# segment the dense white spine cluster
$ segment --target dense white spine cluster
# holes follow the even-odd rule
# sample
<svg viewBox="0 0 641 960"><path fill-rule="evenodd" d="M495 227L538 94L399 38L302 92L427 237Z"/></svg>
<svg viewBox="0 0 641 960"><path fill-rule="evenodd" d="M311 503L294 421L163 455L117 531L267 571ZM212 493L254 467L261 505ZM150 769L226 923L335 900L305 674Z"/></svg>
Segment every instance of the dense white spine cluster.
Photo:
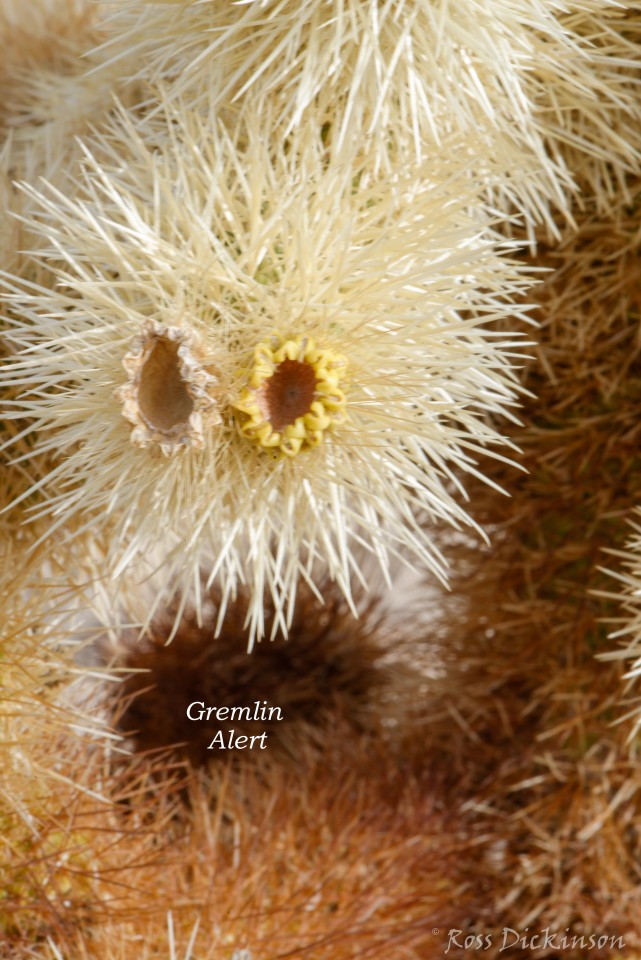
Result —
<svg viewBox="0 0 641 960"><path fill-rule="evenodd" d="M554 234L556 212L570 218L578 190L596 193L602 210L610 209L628 174L640 171L639 76L641 13L636 3L613 0L339 0L250 0L239 5L213 0L123 0L107 27L112 36L102 54L111 66L136 51L135 70L122 68L132 79L166 80L172 95L219 108L268 105L274 113L274 135L285 138L306 120L330 126L335 150L356 139L372 164L389 171L395 162L389 158L390 142L405 152L405 162L420 162L443 150L451 132L475 139L467 161L479 178L498 168L502 182L489 190L494 202L523 214L524 221L544 222Z"/></svg>
<svg viewBox="0 0 641 960"><path fill-rule="evenodd" d="M444 579L446 564L433 541L433 523L472 523L460 502L464 473L479 474L478 455L507 441L499 425L517 401L518 338L501 332L522 309L528 278L512 259L517 247L497 234L514 216L530 238L538 221L555 231L554 209L571 219L576 189L598 190L594 204L607 207L614 184L639 167L641 140L637 94L639 16L634 5L605 0L438 0L252 0L246 3L125 0L113 7L92 6L96 40L81 70L64 43L55 83L37 66L23 79L23 112L6 120L2 170L24 241L18 267L8 253L2 280L6 361L0 374L9 429L1 448L15 466L40 464L11 507L40 522L40 544L91 530L103 545L107 571L118 580L151 562L161 580L156 603L176 590L199 605L201 583L218 585L225 605L242 585L250 591L250 637L262 636L264 599L276 605L275 629L286 629L300 578L314 585L325 575L336 581L351 604L353 584L364 581L359 555L370 552L387 575L392 557L428 567ZM23 181L18 193L8 185L12 174ZM122 102L106 107L113 90Z"/></svg>
<svg viewBox="0 0 641 960"><path fill-rule="evenodd" d="M2 384L20 392L5 415L28 423L37 453L55 455L57 464L35 487L42 496L34 513L50 518L51 530L92 528L105 536L110 569L119 576L139 558L167 550L163 590L204 580L218 583L225 598L245 583L252 594L251 636L262 634L262 601L270 594L284 629L299 579L330 575L350 599L363 549L375 555L385 570L394 556L429 565L442 578L446 570L430 532L430 520L470 523L454 496L462 472L477 472L477 456L485 447L506 442L487 417L507 413L516 401L514 337L498 337L486 324L510 317L529 280L507 255L511 247L470 214L476 199L469 177L449 175L446 159L383 179L326 157L320 135L292 136L287 155L273 150L261 135L258 118L230 130L196 112L168 110L172 116L164 140L158 127L151 146L124 115L105 134L99 163L87 149L76 197L69 199L53 188L24 187L36 212L27 227L37 235L40 268L51 273L46 286L2 280L9 309L7 338L14 355L0 376ZM239 427L238 412L257 345L274 337L313 337L312 358L334 355L347 359L349 374L341 385L344 413L330 434L286 460L276 460ZM116 142L124 163L104 160ZM156 343L165 344L159 361L150 367Z"/></svg>

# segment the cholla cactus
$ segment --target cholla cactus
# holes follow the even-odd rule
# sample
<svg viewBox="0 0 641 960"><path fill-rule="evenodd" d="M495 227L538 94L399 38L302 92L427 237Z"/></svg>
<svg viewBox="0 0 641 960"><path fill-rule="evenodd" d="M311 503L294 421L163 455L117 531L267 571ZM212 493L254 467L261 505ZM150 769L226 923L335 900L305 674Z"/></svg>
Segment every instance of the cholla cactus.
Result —
<svg viewBox="0 0 641 960"><path fill-rule="evenodd" d="M639 170L641 154L638 89L633 70L641 58L639 5L608 0L553 0L404 0L382 3L377 0L251 0L238 4L204 0L126 0L118 6L107 29L113 36L107 47L112 59L137 53L135 77L167 80L174 95L183 94L192 102L223 107L245 103L276 108L274 131L285 138L312 114L315 122L328 124L335 149L358 140L376 166L390 171L389 142L406 148L411 163L439 153L452 130L475 138L467 160L479 175L500 165L504 182L490 192L503 206L515 204L527 222L543 220L554 234L554 209L569 214L578 176L606 209L624 186L623 174Z"/></svg>
<svg viewBox="0 0 641 960"><path fill-rule="evenodd" d="M262 635L265 593L276 603L275 629L285 629L299 576L313 582L318 568L337 581L348 599L358 568L354 552L365 548L387 569L390 557L402 556L427 565L442 577L445 565L433 541L428 522L470 523L454 496L459 470L475 472L478 452L502 440L486 417L507 411L515 399L511 338L502 340L484 324L514 313L512 301L529 283L504 254L507 248L468 213L476 198L467 175L452 176L450 159L382 180L327 156L320 135L292 136L288 152L271 151L256 117L230 130L183 108L157 127L140 132L125 116L99 146L113 161L99 164L87 150L77 199L69 199L53 188L24 188L39 211L29 223L51 271L46 287L4 279L12 316L9 338L17 354L1 379L22 391L9 416L31 418L25 432L38 431L37 450L57 455L58 463L37 485L48 496L35 513L50 518L50 531L90 526L98 534L110 517L117 524L106 545L111 569L117 576L142 554L164 561L163 590L169 585L219 581L225 602L245 582L254 598L249 613L252 635Z"/></svg>
<svg viewBox="0 0 641 960"><path fill-rule="evenodd" d="M0 221L3 296L0 575L3 707L0 744L8 781L0 792L0 835L11 857L0 858L0 940L17 957L183 957L253 960L270 954L441 958L448 930L542 924L625 933L639 931L639 772L619 724L618 671L595 660L604 640L586 572L637 495L638 393L634 376L639 296L637 210L623 211L630 171L639 172L639 4L612 0L209 0L34 1L31 8L0 0L0 38L18 41L0 65L0 200L22 219ZM500 425L519 397L517 338L528 268L498 234L516 208L531 239L541 221L555 234L554 210L572 222L578 188L586 211L619 214L617 226L586 219L528 271L553 263L557 273L540 288L541 362L525 385L536 394L520 435L530 474L516 484ZM191 701L234 704L267 696L284 709L269 731L273 749L210 760L211 734L183 709ZM381 582L399 558L445 580L444 538L461 575L453 605L416 569L420 611L402 583L399 618L373 618ZM632 678L639 672L639 542L634 540L626 573ZM494 541L492 551L450 529L473 524L462 505L463 478ZM277 640L249 653L240 648L265 633ZM11 28L37 9L34 32ZM49 49L45 24L53 24L60 42Z"/></svg>

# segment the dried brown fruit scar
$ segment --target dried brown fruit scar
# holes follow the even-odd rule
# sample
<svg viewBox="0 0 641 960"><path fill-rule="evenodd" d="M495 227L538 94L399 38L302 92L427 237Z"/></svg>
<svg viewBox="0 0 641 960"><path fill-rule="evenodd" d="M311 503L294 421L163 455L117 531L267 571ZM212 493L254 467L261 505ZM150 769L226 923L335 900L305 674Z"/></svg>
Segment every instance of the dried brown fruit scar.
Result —
<svg viewBox="0 0 641 960"><path fill-rule="evenodd" d="M346 358L329 349L321 348L309 336L298 336L292 339L271 338L270 342L262 342L254 348L253 363L249 371L249 381L235 405L242 435L269 450L291 458L306 448L317 446L323 441L326 432L345 419L346 398L342 388L347 367Z"/></svg>
<svg viewBox="0 0 641 960"><path fill-rule="evenodd" d="M221 419L213 392L218 380L203 364L203 351L199 336L188 327L168 325L147 319L121 362L127 374L127 382L115 390L114 395L122 405L123 416L132 424L131 443L140 447L156 446L167 456L172 456L182 449L190 448L201 449L204 443L203 427L205 423L218 423Z"/></svg>

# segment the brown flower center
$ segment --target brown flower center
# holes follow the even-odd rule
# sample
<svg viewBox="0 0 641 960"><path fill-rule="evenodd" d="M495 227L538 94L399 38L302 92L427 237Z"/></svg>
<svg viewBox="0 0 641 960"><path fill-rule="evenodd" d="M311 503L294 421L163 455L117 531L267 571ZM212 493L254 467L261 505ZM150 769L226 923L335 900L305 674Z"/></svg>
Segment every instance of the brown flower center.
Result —
<svg viewBox="0 0 641 960"><path fill-rule="evenodd" d="M245 376L249 375L248 382L233 405L237 413L239 429L244 437L260 445L275 457L296 457L302 450L320 446L327 432L345 419L346 396L341 388L347 365L347 359L327 348L319 347L310 335L304 334L290 339L282 339L275 335L254 347L252 368L239 371Z"/></svg>
<svg viewBox="0 0 641 960"><path fill-rule="evenodd" d="M287 359L279 363L271 377L265 381L259 392L258 405L264 417L271 425L274 431L280 431L285 427L295 422L297 418L308 413L314 398L316 383L316 376L314 368L310 363Z"/></svg>
<svg viewBox="0 0 641 960"><path fill-rule="evenodd" d="M182 424L187 425L194 408L194 403L181 372L181 362L178 355L179 343L161 337L156 339L141 371L138 393L138 400L141 417L149 427L161 433L170 433L176 427Z"/></svg>
<svg viewBox="0 0 641 960"><path fill-rule="evenodd" d="M204 442L203 426L221 422L214 391L218 382L216 375L203 365L204 349L195 331L183 326L173 326L150 319L143 322L122 361L128 381L115 389L114 398L122 404L122 414L133 426L130 436L133 446L159 448L167 458L186 448L202 449Z"/></svg>

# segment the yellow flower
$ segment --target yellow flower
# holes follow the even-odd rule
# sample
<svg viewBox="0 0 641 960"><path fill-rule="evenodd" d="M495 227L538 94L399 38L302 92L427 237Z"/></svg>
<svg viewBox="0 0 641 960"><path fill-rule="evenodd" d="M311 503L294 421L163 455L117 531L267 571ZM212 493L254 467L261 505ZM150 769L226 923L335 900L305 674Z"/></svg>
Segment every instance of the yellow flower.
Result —
<svg viewBox="0 0 641 960"><path fill-rule="evenodd" d="M255 348L249 383L233 405L240 415L240 430L244 436L265 448L280 452L284 456L293 457L307 447L314 447L322 443L325 433L343 420L346 401L342 388L347 364L346 359L330 350L320 348L312 338L300 335L292 339L282 340L276 336L269 342L261 343Z"/></svg>

